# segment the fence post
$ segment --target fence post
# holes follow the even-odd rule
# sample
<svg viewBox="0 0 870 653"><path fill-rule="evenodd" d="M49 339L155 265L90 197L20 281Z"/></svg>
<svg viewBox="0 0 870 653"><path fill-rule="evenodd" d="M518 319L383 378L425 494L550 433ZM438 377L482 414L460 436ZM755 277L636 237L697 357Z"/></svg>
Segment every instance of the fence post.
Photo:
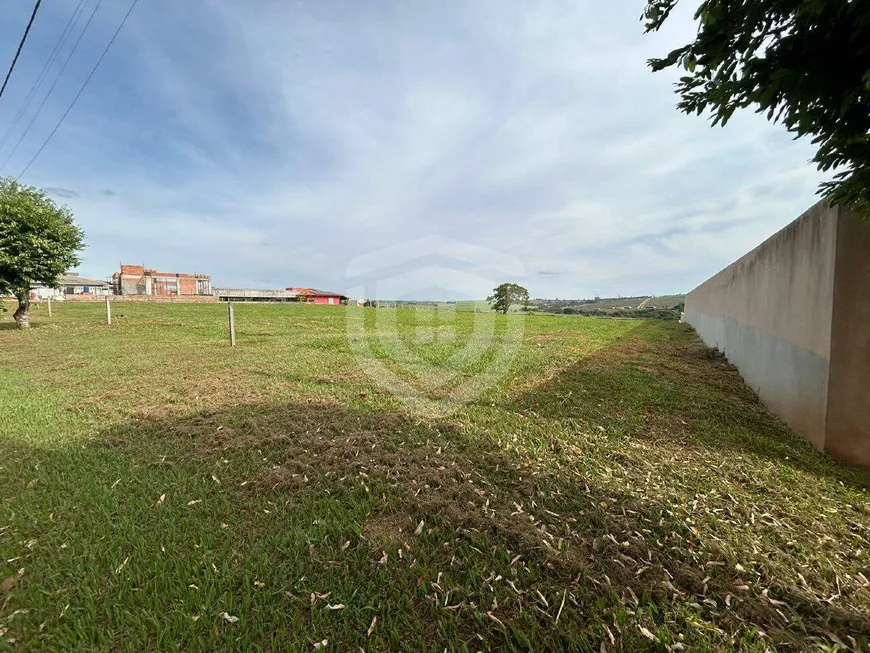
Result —
<svg viewBox="0 0 870 653"><path fill-rule="evenodd" d="M108 294L106 297L106 316L107 326L111 326L112 323L111 318L111 313L110 300Z"/></svg>
<svg viewBox="0 0 870 653"><path fill-rule="evenodd" d="M48 312L48 316L51 318L52 317L52 313L51 298L49 297L47 301Z"/></svg>
<svg viewBox="0 0 870 653"><path fill-rule="evenodd" d="M232 302L228 302L228 315L231 347L232 346L233 348L236 344L235 327L234 318L234 310Z"/></svg>

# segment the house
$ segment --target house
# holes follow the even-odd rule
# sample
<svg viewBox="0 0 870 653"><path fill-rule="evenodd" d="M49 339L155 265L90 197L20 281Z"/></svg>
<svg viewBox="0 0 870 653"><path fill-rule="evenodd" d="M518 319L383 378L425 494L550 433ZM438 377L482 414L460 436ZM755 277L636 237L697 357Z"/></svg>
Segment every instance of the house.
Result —
<svg viewBox="0 0 870 653"><path fill-rule="evenodd" d="M141 265L133 265L121 264L120 271L112 275L114 290L115 294L136 296L140 295L155 296L166 295L197 296L212 295L211 280L210 275L194 273L161 272L153 269L148 269Z"/></svg>
<svg viewBox="0 0 870 653"><path fill-rule="evenodd" d="M30 283L30 299L39 300L53 299L58 300L63 300L71 296L104 296L113 294L113 286L109 281L86 278L76 274L67 274L59 276L57 287L52 288L40 283Z"/></svg>
<svg viewBox="0 0 870 653"><path fill-rule="evenodd" d="M348 297L340 293L310 288L292 287L285 290L297 293L298 297L298 301L306 303L334 305L347 304Z"/></svg>

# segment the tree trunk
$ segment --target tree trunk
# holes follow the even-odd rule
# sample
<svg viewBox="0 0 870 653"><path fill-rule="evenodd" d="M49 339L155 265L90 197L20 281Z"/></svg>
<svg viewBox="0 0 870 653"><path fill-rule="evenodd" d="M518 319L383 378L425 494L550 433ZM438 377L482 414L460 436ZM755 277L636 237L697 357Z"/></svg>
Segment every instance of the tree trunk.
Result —
<svg viewBox="0 0 870 653"><path fill-rule="evenodd" d="M18 309L14 312L13 317L18 327L22 329L30 328L29 317L29 309L30 305L29 294L27 290L26 290L15 293L19 303Z"/></svg>

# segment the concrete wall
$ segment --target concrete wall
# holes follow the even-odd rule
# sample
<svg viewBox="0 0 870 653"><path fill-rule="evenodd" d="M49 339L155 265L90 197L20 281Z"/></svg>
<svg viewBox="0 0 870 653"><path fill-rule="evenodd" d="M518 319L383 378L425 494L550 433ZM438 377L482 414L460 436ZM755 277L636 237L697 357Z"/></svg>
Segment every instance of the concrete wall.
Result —
<svg viewBox="0 0 870 653"><path fill-rule="evenodd" d="M828 414L825 447L833 456L853 464L870 466L870 221L858 220L843 212L838 223L836 270L834 289L830 378L828 393Z"/></svg>
<svg viewBox="0 0 870 653"><path fill-rule="evenodd" d="M870 466L870 341L867 330L870 313L870 226L842 209L820 202L774 236L687 295L684 320L693 326L707 345L720 348L770 409L815 446L852 463Z"/></svg>

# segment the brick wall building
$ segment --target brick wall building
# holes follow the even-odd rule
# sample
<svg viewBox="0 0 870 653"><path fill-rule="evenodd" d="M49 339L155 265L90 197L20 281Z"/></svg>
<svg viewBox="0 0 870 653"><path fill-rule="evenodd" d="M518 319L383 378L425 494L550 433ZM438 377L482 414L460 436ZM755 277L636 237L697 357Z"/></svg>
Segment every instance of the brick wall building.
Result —
<svg viewBox="0 0 870 653"><path fill-rule="evenodd" d="M143 266L122 264L119 272L113 273L113 282L115 294L135 296L139 295L154 296L167 295L190 296L212 295L211 280L210 275L169 272L163 272L152 269L148 269Z"/></svg>

